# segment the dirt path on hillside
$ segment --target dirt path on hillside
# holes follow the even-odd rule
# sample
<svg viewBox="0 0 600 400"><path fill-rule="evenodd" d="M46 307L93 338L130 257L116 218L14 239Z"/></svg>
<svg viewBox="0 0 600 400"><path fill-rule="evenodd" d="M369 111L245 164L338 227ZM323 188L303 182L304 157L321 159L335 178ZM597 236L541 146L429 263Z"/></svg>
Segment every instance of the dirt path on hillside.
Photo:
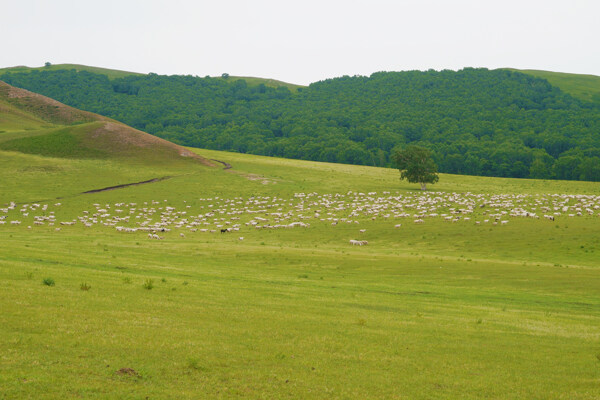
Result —
<svg viewBox="0 0 600 400"><path fill-rule="evenodd" d="M211 159L211 161L214 161L220 163L224 165L224 170L227 170L232 168L232 165L226 162L219 160L215 159Z"/></svg>
<svg viewBox="0 0 600 400"><path fill-rule="evenodd" d="M174 176L166 176L164 177L156 178L144 181L125 184L124 184L113 186L97 189L95 189L83 192L80 194L86 194L95 193L113 190L133 186L157 182L169 179L173 177Z"/></svg>
<svg viewBox="0 0 600 400"><path fill-rule="evenodd" d="M232 170L232 165L226 162L220 160L214 159L209 160L214 161L220 163L224 166L223 170L229 170L228 172L239 175L249 180L254 181L261 181L262 184L273 184L277 183L278 179L272 178L268 178L263 176L250 173L246 173L235 170Z"/></svg>

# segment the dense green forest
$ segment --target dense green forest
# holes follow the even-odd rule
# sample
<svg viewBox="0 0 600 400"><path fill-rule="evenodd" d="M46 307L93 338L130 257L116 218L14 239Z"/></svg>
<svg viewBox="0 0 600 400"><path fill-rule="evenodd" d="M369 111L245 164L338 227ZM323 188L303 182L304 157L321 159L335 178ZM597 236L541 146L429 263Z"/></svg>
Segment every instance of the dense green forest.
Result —
<svg viewBox="0 0 600 400"><path fill-rule="evenodd" d="M437 71L381 72L366 76L341 77L314 83L293 93L285 87L273 88L262 85L249 85L243 80L188 76L132 75L110 80L106 75L72 70L5 72L0 78L9 84L43 94L75 107L111 117L141 130L183 145L291 158L389 167L392 149L411 143L430 148L441 172L491 176L545 178L600 181L600 103L575 99L542 79L512 71L467 68L459 71Z"/></svg>

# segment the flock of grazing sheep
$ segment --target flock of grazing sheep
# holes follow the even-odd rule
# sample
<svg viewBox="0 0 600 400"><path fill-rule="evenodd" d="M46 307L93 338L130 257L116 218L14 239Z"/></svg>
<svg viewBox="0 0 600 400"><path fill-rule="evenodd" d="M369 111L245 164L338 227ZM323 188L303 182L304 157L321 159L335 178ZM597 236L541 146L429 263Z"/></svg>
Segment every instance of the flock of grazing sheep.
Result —
<svg viewBox="0 0 600 400"><path fill-rule="evenodd" d="M410 221L420 225L433 218L439 218L452 223L462 223L506 225L511 218L545 218L549 220L583 216L600 216L600 196L555 194L536 195L518 194L485 194L436 192L378 193L374 192L364 193L350 191L344 194L295 193L291 198L263 196L224 198L217 197L196 199L189 205L186 200L176 206L165 200L136 203L92 204L89 210L82 210L76 218L66 220L59 218L61 203L49 204L17 204L13 202L0 207L0 225L26 225L28 229L40 226L49 226L58 231L62 227L79 224L89 228L100 226L113 227L116 231L127 233L144 232L151 239L162 239L161 234L177 230L182 238L187 233L227 233L250 229L273 229L308 228L316 224L326 224L334 226L345 224L364 224L372 220L390 220L390 227L401 228L399 221ZM364 240L351 239L349 244L362 246L369 243ZM364 233L366 229L357 229L357 234Z"/></svg>

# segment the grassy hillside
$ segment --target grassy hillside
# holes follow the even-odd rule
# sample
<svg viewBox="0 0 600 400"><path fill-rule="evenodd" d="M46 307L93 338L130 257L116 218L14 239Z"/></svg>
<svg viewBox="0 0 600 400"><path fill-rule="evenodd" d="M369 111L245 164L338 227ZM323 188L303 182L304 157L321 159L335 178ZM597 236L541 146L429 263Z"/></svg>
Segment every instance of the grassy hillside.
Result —
<svg viewBox="0 0 600 400"><path fill-rule="evenodd" d="M136 178L142 180L146 170L127 163L87 158L56 158L0 150L0 243L0 307L3 317L0 334L0 387L5 398L228 398L346 399L383 398L541 399L552 398L586 399L599 398L600 265L598 255L600 186L595 183L487 178L446 175L426 194L399 179L398 170L292 160L195 149L203 157L228 162L233 168L182 168L168 180L96 193L79 193ZM519 209L540 215L539 219L509 215ZM369 241L365 246L350 246L349 239ZM236 227L240 230L220 234L220 229ZM422 225L412 222L426 212ZM154 175L164 169L147 166ZM496 214L507 224L494 223ZM442 214L457 219L449 223ZM127 232L117 226L140 230Z"/></svg>
<svg viewBox="0 0 600 400"><path fill-rule="evenodd" d="M72 108L47 97L8 85L0 80L0 149L10 151L53 157L118 159L122 161L158 164L164 164L197 162L209 165L207 161L182 147L137 130L105 117Z"/></svg>
<svg viewBox="0 0 600 400"><path fill-rule="evenodd" d="M0 98L0 127L1 133L12 131L34 130L52 126L50 123L32 114L22 110Z"/></svg>
<svg viewBox="0 0 600 400"><path fill-rule="evenodd" d="M27 73L33 71L51 71L68 70L85 71L102 75L106 75L110 79L121 78L132 75L144 75L140 73L104 68L75 64L52 64L54 65L39 67L33 67L21 66L0 68L0 74L7 72L23 72Z"/></svg>
<svg viewBox="0 0 600 400"><path fill-rule="evenodd" d="M591 101L600 102L600 76L593 75L577 74L535 70L523 70L511 69L517 71L537 77L545 79L553 85L570 94L575 97L579 98L586 101Z"/></svg>

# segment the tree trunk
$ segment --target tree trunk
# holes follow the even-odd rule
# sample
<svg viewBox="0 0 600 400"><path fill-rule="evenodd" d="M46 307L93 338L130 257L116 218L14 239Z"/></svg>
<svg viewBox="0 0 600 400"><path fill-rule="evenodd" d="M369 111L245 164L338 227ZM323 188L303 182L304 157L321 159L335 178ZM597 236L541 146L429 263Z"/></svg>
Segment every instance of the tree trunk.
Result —
<svg viewBox="0 0 600 400"><path fill-rule="evenodd" d="M426 185L426 183L422 182L420 183L421 187L421 190L427 190Z"/></svg>

